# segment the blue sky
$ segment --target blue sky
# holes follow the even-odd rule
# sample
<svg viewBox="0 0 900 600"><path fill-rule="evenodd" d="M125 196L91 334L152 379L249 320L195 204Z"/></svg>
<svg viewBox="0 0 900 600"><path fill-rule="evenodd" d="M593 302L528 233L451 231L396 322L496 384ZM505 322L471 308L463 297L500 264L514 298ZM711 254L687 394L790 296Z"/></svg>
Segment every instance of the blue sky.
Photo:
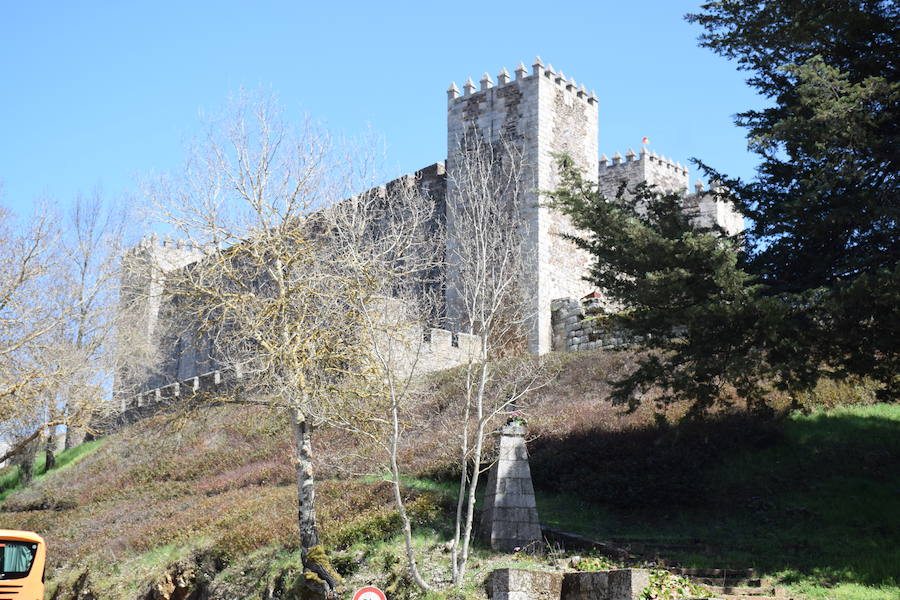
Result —
<svg viewBox="0 0 900 600"><path fill-rule="evenodd" d="M761 103L732 64L697 46L698 29L681 18L700 3L674 0L568 2L559 4L523 2L287 2L211 2L5 2L0 9L0 177L5 191L0 201L22 215L41 197L66 205L78 193L100 188L111 199L128 196L142 175L175 169L183 162L185 141L198 129L200 111L215 112L240 88L271 90L290 115L309 114L337 133L356 136L370 129L385 140L387 176L409 172L446 157L446 87L487 71L494 77L504 65L511 73L520 60L530 67L536 55L598 93L600 116L600 151L609 154L639 147L642 136L650 136L652 149L683 163L695 155L730 174L752 177L755 160L746 150L744 132L733 125L732 114Z"/></svg>

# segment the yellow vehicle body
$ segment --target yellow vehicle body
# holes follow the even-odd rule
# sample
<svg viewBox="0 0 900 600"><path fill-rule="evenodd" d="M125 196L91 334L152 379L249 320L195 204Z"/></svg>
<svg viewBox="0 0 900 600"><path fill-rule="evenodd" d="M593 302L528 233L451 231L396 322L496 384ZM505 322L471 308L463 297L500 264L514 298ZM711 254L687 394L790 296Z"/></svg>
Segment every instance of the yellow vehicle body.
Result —
<svg viewBox="0 0 900 600"><path fill-rule="evenodd" d="M44 576L46 560L46 544L42 537L32 532L0 529L0 600L43 600L44 592Z"/></svg>

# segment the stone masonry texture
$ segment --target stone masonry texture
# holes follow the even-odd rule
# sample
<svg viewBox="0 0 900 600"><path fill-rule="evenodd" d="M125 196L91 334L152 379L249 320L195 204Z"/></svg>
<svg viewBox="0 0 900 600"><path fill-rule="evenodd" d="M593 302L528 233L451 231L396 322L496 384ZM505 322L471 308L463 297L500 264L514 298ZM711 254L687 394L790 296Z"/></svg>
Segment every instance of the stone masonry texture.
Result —
<svg viewBox="0 0 900 600"><path fill-rule="evenodd" d="M526 428L520 425L507 425L500 429L497 461L489 472L479 532L481 537L495 550L508 551L536 551L542 549L542 537L525 442Z"/></svg>
<svg viewBox="0 0 900 600"><path fill-rule="evenodd" d="M645 569L622 569L603 571L562 573L508 568L493 571L488 577L485 583L487 595L492 600L639 600L643 591L649 584L649 571Z"/></svg>

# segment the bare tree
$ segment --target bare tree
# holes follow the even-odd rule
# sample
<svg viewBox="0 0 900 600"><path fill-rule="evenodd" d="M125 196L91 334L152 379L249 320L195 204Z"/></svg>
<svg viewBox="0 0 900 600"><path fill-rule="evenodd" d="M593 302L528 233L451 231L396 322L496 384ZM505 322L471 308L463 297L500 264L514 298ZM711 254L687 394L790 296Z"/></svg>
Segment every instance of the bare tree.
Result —
<svg viewBox="0 0 900 600"><path fill-rule="evenodd" d="M529 315L519 292L523 275L522 252L527 229L519 215L523 201L525 165L514 145L488 144L476 133L461 140L455 163L448 175L451 195L447 205L447 237L435 234L430 214L434 204L390 194L392 205L405 207L404 218L381 218L391 226L380 228L378 236L367 232L377 211L371 197L361 196L337 210L334 228L344 239L352 260L369 268L354 271L368 274L366 288L372 291L359 306L368 345L369 384L366 397L338 397L342 403L330 420L367 437L382 450L403 527L408 571L418 586L427 592L436 586L421 575L412 538L412 528L403 500L399 455L408 420L421 396L422 374L434 366L422 364L422 327L443 310L443 290L434 284L439 270L448 289L451 322L478 342L465 359L465 386L460 408L448 421L447 428L459 430L461 475L451 556L452 585L462 586L474 525L475 492L485 455L485 439L496 419L548 379L545 370L530 361L508 361L498 368L497 359L524 350L524 329ZM407 189L416 190L412 180Z"/></svg>
<svg viewBox="0 0 900 600"><path fill-rule="evenodd" d="M121 258L128 220L126 210L105 202L98 190L88 196L78 195L65 220L66 226L62 238L62 259L63 275L59 297L60 311L68 313L57 333L57 347L63 349L59 361L66 364L68 374L55 391L58 398L55 408L67 424L64 446L67 450L80 442L86 430L83 425L89 418L109 409L109 392L115 367L114 336ZM47 442L47 468L51 468L55 431L51 427Z"/></svg>
<svg viewBox="0 0 900 600"><path fill-rule="evenodd" d="M23 226L16 223L14 218L5 208L0 207L0 312L0 424L10 446L0 457L0 463L28 448L49 429L60 422L55 415L46 414L45 401L47 388L61 373L43 359L48 338L61 321L61 316L49 301L48 292L55 279L57 260L54 252L58 234L57 226L50 211L40 210Z"/></svg>
<svg viewBox="0 0 900 600"><path fill-rule="evenodd" d="M71 432L86 430L107 407L110 367L106 359L115 299L116 257L120 255L121 218L115 230L97 195L89 200L77 198L69 219L59 219L51 206L42 206L25 228L12 229L12 218L4 211L0 217L3 229L0 243L3 260L2 320L0 326L1 349L0 404L5 433L14 437L16 442L9 451L35 450L41 437L46 451L46 468L53 468L56 428L64 427L71 444ZM27 474L29 465L23 464L23 473Z"/></svg>
<svg viewBox="0 0 900 600"><path fill-rule="evenodd" d="M357 375L363 379L353 393L336 395L333 404L323 406L328 422L363 436L382 452L383 466L390 475L395 503L402 524L408 569L413 579L422 590L433 589L420 572L413 544L411 522L403 497L399 453L406 427L406 417L420 397L422 374L433 366L423 364L424 327L437 321L442 308L442 277L444 239L442 222L435 210L435 199L425 195L414 176L407 176L386 186L352 197L329 210L326 216L331 234L342 251L342 261L359 280L356 285L363 293L355 299L361 325L363 346Z"/></svg>
<svg viewBox="0 0 900 600"><path fill-rule="evenodd" d="M357 272L341 244L336 243L324 211L349 194L359 163L337 150L323 130L307 120L298 131L287 126L272 101L237 100L223 117L209 123L204 138L194 147L185 169L178 177L161 179L146 188L159 214L197 255L196 261L168 272L161 294L196 349L213 349L207 358L218 366L241 374L239 400L287 411L293 432L299 506L298 517L303 568L320 576L330 594L338 583L320 544L315 509L315 482L312 431L322 413L321 407L362 379L354 376L365 347L360 337L364 299L371 294L366 277Z"/></svg>
<svg viewBox="0 0 900 600"><path fill-rule="evenodd" d="M485 456L485 439L497 417L509 410L548 379L542 365L507 365L502 373L497 370L497 361L505 355L519 353L525 349L525 330L531 316L521 292L526 275L525 246L529 233L523 213L536 207L525 206L529 168L519 147L506 138L488 142L480 131L473 128L458 139L448 173L447 221L448 225L448 306L451 317L461 329L480 337L478 352L466 366L464 403L460 425L460 477L454 535L451 552L453 582L457 587L463 584L474 526L475 495Z"/></svg>

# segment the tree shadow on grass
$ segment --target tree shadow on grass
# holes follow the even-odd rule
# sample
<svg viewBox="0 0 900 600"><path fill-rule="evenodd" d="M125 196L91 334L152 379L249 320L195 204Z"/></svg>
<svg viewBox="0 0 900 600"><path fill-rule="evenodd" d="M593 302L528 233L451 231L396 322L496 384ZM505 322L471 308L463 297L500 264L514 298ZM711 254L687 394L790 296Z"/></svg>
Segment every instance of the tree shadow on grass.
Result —
<svg viewBox="0 0 900 600"><path fill-rule="evenodd" d="M896 585L900 574L900 406L876 405L778 421L761 420L746 414L725 415L673 426L658 423L623 431L590 430L561 437L542 435L530 447L532 475L538 491L563 492L595 505L602 520L588 534L614 540L641 539L651 548L655 543L679 561L704 566L756 567L767 572L794 573L799 577L812 574L824 581Z"/></svg>

